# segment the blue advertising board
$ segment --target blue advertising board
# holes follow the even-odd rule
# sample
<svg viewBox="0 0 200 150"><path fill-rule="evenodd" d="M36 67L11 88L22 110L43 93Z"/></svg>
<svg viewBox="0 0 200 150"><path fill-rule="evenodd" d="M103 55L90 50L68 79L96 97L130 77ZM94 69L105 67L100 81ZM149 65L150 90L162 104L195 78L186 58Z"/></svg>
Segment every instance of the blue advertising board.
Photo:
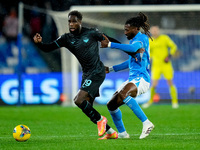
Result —
<svg viewBox="0 0 200 150"><path fill-rule="evenodd" d="M61 73L53 73L49 74L31 74L33 75L24 74L22 75L21 86L22 84L21 91L21 104L51 104L55 103L59 100L61 92L62 92L62 77ZM14 105L18 103L18 84L19 86L17 75L0 75L0 88L1 86L0 93L0 98L5 104Z"/></svg>
<svg viewBox="0 0 200 150"><path fill-rule="evenodd" d="M21 82L21 100L20 104L54 104L58 102L62 93L63 93L62 88L63 87L62 82L62 73L41 73L39 74L23 74ZM200 99L200 72L175 72L174 82L177 87L178 93L178 98L183 100ZM0 75L0 104L16 105L18 102L18 80L17 75ZM111 73L106 75L106 78L100 88L100 97L96 98L96 102L100 104L106 104L111 98L113 94L119 87L128 77L128 72L118 72L116 73ZM161 79L158 84L157 91L160 95L160 99L170 99L170 96L168 86L165 80ZM140 104L144 103L148 101L150 97L150 91L136 98L137 102ZM81 72L79 75L79 87L81 83Z"/></svg>

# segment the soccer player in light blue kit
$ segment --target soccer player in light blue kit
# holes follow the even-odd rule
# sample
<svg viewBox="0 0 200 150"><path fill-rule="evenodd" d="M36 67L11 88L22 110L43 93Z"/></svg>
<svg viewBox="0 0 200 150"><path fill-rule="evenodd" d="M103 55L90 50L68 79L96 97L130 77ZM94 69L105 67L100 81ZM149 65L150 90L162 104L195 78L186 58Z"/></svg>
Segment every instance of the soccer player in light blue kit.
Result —
<svg viewBox="0 0 200 150"><path fill-rule="evenodd" d="M141 121L143 123L143 127L142 132L139 138L140 140L148 136L154 127L153 123L149 120L134 98L148 91L150 84L150 80L149 69L150 63L149 42L148 35L151 39L149 32L149 25L147 16L143 13L139 13L137 17L134 17L127 20L124 27L124 32L127 37L131 42L128 44L121 44L110 42L106 36L103 37L106 39L101 42L101 47L104 48L108 47L121 50L125 52L129 55L129 59L121 64L110 67L106 67L106 72L108 73L112 71L116 71L115 72L129 68L129 76L128 80L124 82L114 94L110 101L107 104L108 109L117 128L119 133L118 136L120 138L130 138L129 134L126 131L122 119L122 114L119 108L121 105L126 104L134 113ZM107 134L101 139L114 139L116 134ZM144 30L145 34L140 32L140 28Z"/></svg>

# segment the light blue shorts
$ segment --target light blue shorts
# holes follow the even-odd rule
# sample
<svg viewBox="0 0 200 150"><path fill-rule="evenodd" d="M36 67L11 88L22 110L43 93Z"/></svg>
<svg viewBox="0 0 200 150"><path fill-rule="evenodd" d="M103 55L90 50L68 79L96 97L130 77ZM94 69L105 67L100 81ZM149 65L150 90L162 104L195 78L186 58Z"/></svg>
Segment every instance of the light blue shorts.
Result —
<svg viewBox="0 0 200 150"><path fill-rule="evenodd" d="M136 97L148 91L150 87L150 83L145 81L142 77L138 77L132 80L131 81L127 80L121 84L121 85L117 90L117 92L120 92L126 84L130 83L130 82L135 84L137 87L137 96Z"/></svg>

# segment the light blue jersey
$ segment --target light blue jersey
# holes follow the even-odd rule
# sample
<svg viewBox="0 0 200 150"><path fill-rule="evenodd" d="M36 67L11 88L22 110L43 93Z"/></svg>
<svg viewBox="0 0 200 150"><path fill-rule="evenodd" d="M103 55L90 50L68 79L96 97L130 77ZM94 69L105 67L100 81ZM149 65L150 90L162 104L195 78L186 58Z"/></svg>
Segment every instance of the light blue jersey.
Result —
<svg viewBox="0 0 200 150"><path fill-rule="evenodd" d="M111 48L114 48L119 49L129 54L129 60L126 61L121 64L113 66L114 71L117 71L129 68L129 81L130 81L138 77L143 77L146 82L150 82L150 77L149 73L150 65L150 54L149 43L149 39L146 35L141 33L142 32L138 32L138 33L132 40L131 39L129 44L125 44L113 43L111 41ZM134 53L141 48L142 48L146 51L143 53L136 53L134 56L133 53ZM136 60L134 57L138 58L137 59L137 62Z"/></svg>

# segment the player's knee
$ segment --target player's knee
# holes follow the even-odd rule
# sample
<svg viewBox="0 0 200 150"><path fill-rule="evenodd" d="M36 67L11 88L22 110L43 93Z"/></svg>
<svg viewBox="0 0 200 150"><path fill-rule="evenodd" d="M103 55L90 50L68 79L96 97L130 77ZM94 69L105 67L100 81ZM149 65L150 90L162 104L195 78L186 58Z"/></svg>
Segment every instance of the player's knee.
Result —
<svg viewBox="0 0 200 150"><path fill-rule="evenodd" d="M152 87L155 88L157 87L158 83L158 81L154 81L152 84Z"/></svg>
<svg viewBox="0 0 200 150"><path fill-rule="evenodd" d="M118 93L118 97L123 100L128 96L129 96L129 94L121 91Z"/></svg>
<svg viewBox="0 0 200 150"><path fill-rule="evenodd" d="M82 101L76 97L74 98L74 102L79 108L80 106L83 101Z"/></svg>
<svg viewBox="0 0 200 150"><path fill-rule="evenodd" d="M75 106L76 104L79 108L80 104L80 103L75 100L74 99Z"/></svg>

